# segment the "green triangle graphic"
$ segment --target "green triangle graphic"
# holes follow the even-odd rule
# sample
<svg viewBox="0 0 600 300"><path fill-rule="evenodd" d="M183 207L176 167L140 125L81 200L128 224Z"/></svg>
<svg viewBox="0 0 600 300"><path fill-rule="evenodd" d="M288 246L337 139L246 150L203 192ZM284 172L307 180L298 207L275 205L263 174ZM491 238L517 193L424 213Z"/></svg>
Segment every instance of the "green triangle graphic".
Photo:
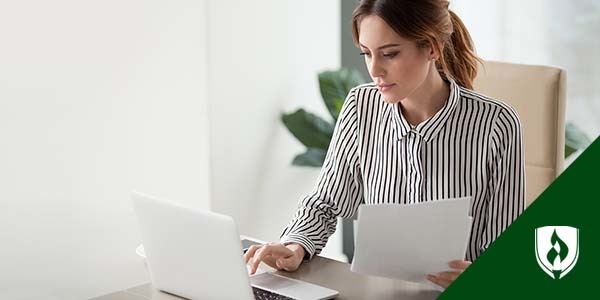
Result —
<svg viewBox="0 0 600 300"><path fill-rule="evenodd" d="M499 236L496 240L455 282L439 295L439 299L508 299L512 298L545 299L598 298L598 276L600 269L600 178L600 138L598 138L550 186L530 205L520 217ZM535 229L544 226L571 226L579 229L579 253L577 261L572 269L560 279L551 278L539 265L536 258Z"/></svg>

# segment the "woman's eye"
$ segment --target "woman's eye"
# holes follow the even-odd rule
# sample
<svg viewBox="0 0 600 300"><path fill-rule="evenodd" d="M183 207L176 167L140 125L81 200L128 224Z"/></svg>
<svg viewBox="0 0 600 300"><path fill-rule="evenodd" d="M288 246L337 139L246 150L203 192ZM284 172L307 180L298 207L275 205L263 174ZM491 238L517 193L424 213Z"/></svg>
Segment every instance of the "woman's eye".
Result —
<svg viewBox="0 0 600 300"><path fill-rule="evenodd" d="M387 58L391 58L395 57L398 53L399 52L393 52L389 53L384 53L381 55Z"/></svg>
<svg viewBox="0 0 600 300"><path fill-rule="evenodd" d="M360 52L362 53L358 53L362 56L365 56L370 57L370 53L364 52Z"/></svg>

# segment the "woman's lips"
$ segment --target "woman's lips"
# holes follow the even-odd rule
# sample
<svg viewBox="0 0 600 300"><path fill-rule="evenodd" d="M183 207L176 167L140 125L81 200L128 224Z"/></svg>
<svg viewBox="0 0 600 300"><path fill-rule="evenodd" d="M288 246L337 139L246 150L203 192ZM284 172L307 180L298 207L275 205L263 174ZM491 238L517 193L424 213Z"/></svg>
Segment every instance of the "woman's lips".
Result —
<svg viewBox="0 0 600 300"><path fill-rule="evenodd" d="M387 91L394 87L396 85L394 84L379 84L377 85L380 91L383 92Z"/></svg>

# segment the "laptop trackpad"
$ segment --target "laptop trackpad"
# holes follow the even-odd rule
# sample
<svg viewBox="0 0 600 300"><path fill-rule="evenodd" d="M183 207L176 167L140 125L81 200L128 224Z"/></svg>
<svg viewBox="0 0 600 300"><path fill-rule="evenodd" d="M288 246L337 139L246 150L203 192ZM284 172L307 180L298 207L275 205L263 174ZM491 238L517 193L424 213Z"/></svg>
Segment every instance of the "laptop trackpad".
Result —
<svg viewBox="0 0 600 300"><path fill-rule="evenodd" d="M265 289L275 291L280 290L285 288L289 288L296 285L302 285L302 283L298 281L289 279L284 277L271 274L272 273L264 272L266 273L259 274L250 278L252 285Z"/></svg>
<svg viewBox="0 0 600 300"><path fill-rule="evenodd" d="M267 272L250 277L250 281L252 286L284 295L296 299L328 299L338 294L337 291L309 283L292 279Z"/></svg>

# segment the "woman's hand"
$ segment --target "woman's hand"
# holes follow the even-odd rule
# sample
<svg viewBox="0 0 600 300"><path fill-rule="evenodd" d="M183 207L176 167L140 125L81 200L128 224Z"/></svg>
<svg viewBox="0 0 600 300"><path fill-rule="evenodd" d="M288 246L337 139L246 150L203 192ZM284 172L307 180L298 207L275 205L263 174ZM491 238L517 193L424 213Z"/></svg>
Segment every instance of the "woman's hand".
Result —
<svg viewBox="0 0 600 300"><path fill-rule="evenodd" d="M449 267L454 270L441 272L434 275L430 274L426 276L428 280L444 288L446 288L459 277L462 272L469 266L471 265L471 261L457 260L453 260L448 263Z"/></svg>
<svg viewBox="0 0 600 300"><path fill-rule="evenodd" d="M300 266L305 254L304 248L298 244L291 243L293 244L284 245L280 243L272 243L264 245L253 245L249 248L244 257L246 265L250 260L250 273L251 275L255 273L260 263L263 262L275 269L289 271L289 272L294 271Z"/></svg>

